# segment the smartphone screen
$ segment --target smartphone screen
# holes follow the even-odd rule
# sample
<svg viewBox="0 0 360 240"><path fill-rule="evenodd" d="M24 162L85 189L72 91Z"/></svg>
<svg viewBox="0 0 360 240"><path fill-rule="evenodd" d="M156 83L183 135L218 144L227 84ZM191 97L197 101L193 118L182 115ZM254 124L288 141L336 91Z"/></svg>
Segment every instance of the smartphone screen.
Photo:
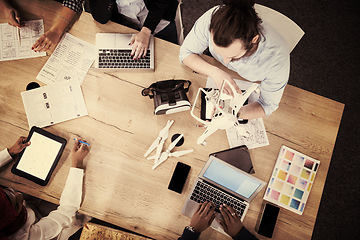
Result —
<svg viewBox="0 0 360 240"><path fill-rule="evenodd" d="M272 237L276 222L279 211L279 207L267 203L265 206L263 213L258 230L258 233L266 237L270 238Z"/></svg>
<svg viewBox="0 0 360 240"><path fill-rule="evenodd" d="M168 189L174 191L178 193L181 193L187 177L190 169L191 168L190 166L180 162L178 162L175 169L169 184Z"/></svg>

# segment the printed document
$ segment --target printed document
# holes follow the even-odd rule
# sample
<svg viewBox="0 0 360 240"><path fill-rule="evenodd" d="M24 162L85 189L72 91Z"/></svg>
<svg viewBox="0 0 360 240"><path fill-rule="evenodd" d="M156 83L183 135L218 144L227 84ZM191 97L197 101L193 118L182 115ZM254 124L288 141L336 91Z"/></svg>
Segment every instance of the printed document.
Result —
<svg viewBox="0 0 360 240"><path fill-rule="evenodd" d="M59 83L56 83L31 90L23 92L21 94L25 110L28 121L29 127L36 126L41 128L58 123L83 116L88 115L88 114L79 82L75 78L75 80L64 81Z"/></svg>
<svg viewBox="0 0 360 240"><path fill-rule="evenodd" d="M18 28L10 25L6 23L0 24L0 41L1 45L0 50L0 61L4 61L20 59L37 57L46 56L46 52L36 52L30 49L36 41L44 32L44 26L42 18L41 20L37 20L27 21L24 22L25 26Z"/></svg>
<svg viewBox="0 0 360 240"><path fill-rule="evenodd" d="M68 80L76 79L81 85L89 69L94 61L96 57L96 47L93 45L87 42L75 37L68 33L66 33L61 40L50 57L37 76L36 79L41 81L46 84L50 84L63 81Z"/></svg>
<svg viewBox="0 0 360 240"><path fill-rule="evenodd" d="M244 127L248 134L247 136L241 136L238 132L235 127L229 128L231 129L226 129L227 137L231 149L238 146L245 145L250 149L269 145L269 143L264 124L262 117L261 118L249 120L247 124L241 124L242 127ZM253 83L251 82L236 79L234 79L240 89L245 90ZM250 103L255 101L259 98L260 92L254 91L249 97L248 102ZM215 84L212 79L208 77L206 85L206 88L217 88Z"/></svg>

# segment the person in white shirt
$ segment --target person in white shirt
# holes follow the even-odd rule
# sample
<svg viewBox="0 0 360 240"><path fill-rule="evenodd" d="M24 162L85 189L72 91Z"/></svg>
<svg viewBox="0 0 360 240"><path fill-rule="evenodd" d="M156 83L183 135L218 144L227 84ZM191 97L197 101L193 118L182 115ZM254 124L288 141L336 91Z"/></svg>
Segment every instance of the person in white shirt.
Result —
<svg viewBox="0 0 360 240"><path fill-rule="evenodd" d="M89 152L88 146L76 140L70 154L71 166L69 174L63 191L60 200L60 204L58 208L52 211L45 217L37 220L36 210L31 209L23 199L23 195L19 192L17 192L10 188L0 188L0 240L29 239L39 240L46 239L66 239L82 227L83 221L89 221L90 217L85 217L82 222L75 219L77 211L80 207L82 195L83 179L84 174L83 161L86 156ZM0 168L13 159L12 158L32 143L26 141L26 137L20 137L13 146L0 152Z"/></svg>
<svg viewBox="0 0 360 240"><path fill-rule="evenodd" d="M200 55L208 48L212 56L229 69L234 71L247 80L254 82L260 82L260 98L256 101L241 107L237 115L241 119L253 119L269 115L277 109L289 77L290 65L290 58L287 44L283 37L271 26L259 18L254 8L254 2L251 0L224 0L224 4L210 9L197 20L192 29L186 37L180 49L179 59L182 63L196 72L211 77L214 82L219 89L226 78L238 91L240 91L235 82L228 73L204 60ZM231 91L227 85L225 85L225 92L229 94Z"/></svg>

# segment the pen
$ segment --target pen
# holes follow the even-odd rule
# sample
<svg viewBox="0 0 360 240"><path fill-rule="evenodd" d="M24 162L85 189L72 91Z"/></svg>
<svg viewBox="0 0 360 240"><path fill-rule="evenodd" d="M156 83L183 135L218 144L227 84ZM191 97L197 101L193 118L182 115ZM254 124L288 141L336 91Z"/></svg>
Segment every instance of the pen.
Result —
<svg viewBox="0 0 360 240"><path fill-rule="evenodd" d="M79 142L84 144L90 146L90 144L86 142L79 140ZM75 139L74 139L75 141L77 140Z"/></svg>
<svg viewBox="0 0 360 240"><path fill-rule="evenodd" d="M21 46L21 41L20 34L20 30L18 26L17 29L17 33L19 42L19 46Z"/></svg>

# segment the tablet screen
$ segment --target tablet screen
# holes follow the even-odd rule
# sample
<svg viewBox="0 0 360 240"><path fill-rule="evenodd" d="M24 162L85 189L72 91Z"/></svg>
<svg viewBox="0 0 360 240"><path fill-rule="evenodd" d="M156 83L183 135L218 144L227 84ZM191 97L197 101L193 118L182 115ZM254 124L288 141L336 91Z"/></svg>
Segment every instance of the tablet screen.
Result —
<svg viewBox="0 0 360 240"><path fill-rule="evenodd" d="M16 168L20 170L36 177L40 179L45 180L63 144L52 139L40 134L34 131L30 140L31 144L25 150L21 158L21 160L18 164Z"/></svg>

